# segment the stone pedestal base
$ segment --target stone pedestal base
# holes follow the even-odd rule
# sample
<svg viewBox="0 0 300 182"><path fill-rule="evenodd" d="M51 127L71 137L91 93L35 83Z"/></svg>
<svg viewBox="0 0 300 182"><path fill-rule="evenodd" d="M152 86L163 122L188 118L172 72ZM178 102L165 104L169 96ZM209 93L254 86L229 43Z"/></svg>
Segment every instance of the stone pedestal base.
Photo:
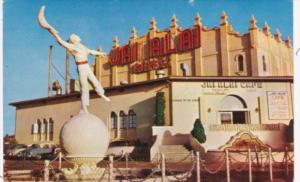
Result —
<svg viewBox="0 0 300 182"><path fill-rule="evenodd" d="M99 118L94 115L88 113L80 112L65 123L61 131L60 136L60 141L62 146L66 152L67 156L65 157L74 164L75 164L74 168L66 169L62 169L62 173L67 181L107 181L102 179L105 169L97 167L97 163L101 161L104 157L108 148L109 141L109 137L107 128L104 122Z"/></svg>
<svg viewBox="0 0 300 182"><path fill-rule="evenodd" d="M62 169L62 170L64 177L67 181L105 181L106 178L108 177L103 175L105 170L104 168L100 168L96 167L95 168L87 167L78 167L80 168L66 169L68 168ZM89 171L87 174L86 171Z"/></svg>
<svg viewBox="0 0 300 182"><path fill-rule="evenodd" d="M68 181L103 181L108 176L104 176L105 168L100 168L96 166L98 160L99 162L99 157L67 157L70 161L74 162L74 168L64 168L61 170L63 174L65 179Z"/></svg>

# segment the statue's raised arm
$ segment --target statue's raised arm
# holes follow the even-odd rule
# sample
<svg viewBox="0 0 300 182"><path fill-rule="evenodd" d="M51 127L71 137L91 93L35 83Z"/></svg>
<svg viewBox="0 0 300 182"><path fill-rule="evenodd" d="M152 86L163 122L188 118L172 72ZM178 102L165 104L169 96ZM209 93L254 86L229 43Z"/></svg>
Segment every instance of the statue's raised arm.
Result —
<svg viewBox="0 0 300 182"><path fill-rule="evenodd" d="M56 30L50 25L49 24L46 20L44 15L45 7L46 6L42 6L39 12L38 17L38 21L41 27L45 28L46 29L52 34L58 34L58 31Z"/></svg>
<svg viewBox="0 0 300 182"><path fill-rule="evenodd" d="M65 41L59 36L59 32L53 27L49 24L45 18L44 11L45 13L45 6L42 6L38 14L38 21L41 27L49 31L50 34L52 34L59 44L65 48L71 51L73 50L73 45Z"/></svg>
<svg viewBox="0 0 300 182"><path fill-rule="evenodd" d="M107 55L105 53L93 50L89 50L91 49L87 50L89 51L89 53L95 56L105 57L103 56Z"/></svg>

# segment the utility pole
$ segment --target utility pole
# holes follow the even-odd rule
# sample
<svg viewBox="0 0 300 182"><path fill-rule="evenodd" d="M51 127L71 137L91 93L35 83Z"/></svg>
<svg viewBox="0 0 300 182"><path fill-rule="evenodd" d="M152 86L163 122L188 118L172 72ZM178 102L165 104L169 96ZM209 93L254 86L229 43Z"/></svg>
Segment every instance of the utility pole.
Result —
<svg viewBox="0 0 300 182"><path fill-rule="evenodd" d="M51 77L52 63L52 53L53 45L50 45L50 51L49 58L48 73L48 96L49 98L52 94L51 92L52 82Z"/></svg>
<svg viewBox="0 0 300 182"><path fill-rule="evenodd" d="M68 95L69 93L69 57L70 53L66 48L66 66L65 70L66 68L65 73L65 94Z"/></svg>

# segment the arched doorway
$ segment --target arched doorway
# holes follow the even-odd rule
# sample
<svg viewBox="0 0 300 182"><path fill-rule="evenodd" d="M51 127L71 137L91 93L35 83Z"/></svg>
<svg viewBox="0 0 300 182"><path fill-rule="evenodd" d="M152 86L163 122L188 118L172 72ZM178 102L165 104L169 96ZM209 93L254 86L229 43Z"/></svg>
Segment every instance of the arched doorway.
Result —
<svg viewBox="0 0 300 182"><path fill-rule="evenodd" d="M221 123L222 124L243 124L250 123L250 116L249 111L247 108L246 102L240 97L235 95L227 95L229 96L225 96L221 101L219 105L219 120Z"/></svg>

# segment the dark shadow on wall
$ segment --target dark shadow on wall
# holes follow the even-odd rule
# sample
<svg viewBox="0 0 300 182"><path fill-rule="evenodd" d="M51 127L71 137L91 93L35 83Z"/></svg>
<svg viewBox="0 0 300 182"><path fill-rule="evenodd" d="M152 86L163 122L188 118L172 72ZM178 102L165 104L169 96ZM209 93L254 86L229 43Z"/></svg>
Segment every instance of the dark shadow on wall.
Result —
<svg viewBox="0 0 300 182"><path fill-rule="evenodd" d="M172 135L170 131L165 131L163 135L162 145L183 145L186 149L190 150L194 150L196 153L196 151L200 152L200 155L203 155L205 152L204 146L200 145L195 148L194 149L191 145L191 139L192 135L190 134L178 134Z"/></svg>
<svg viewBox="0 0 300 182"><path fill-rule="evenodd" d="M155 116L155 104L156 100L155 96L154 96L147 99L141 101L131 106L130 109L132 109L136 114L137 128L138 128L136 132L137 139L139 139L143 142L150 142L152 137L152 127L154 122Z"/></svg>

